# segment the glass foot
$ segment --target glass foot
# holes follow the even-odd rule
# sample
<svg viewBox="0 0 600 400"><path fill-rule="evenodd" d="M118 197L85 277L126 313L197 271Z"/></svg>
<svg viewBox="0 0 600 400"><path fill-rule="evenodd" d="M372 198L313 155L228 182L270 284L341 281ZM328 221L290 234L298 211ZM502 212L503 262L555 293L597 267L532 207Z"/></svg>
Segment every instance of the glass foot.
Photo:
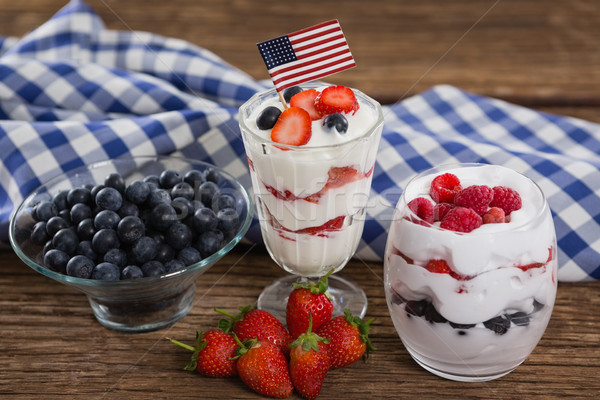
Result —
<svg viewBox="0 0 600 400"><path fill-rule="evenodd" d="M334 306L333 312L333 316L343 315L345 309L349 309L353 315L362 318L366 315L368 303L367 297L363 290L354 282L336 275L333 275L328 278L328 293L332 297ZM288 275L277 280L265 288L259 296L257 304L257 308L266 310L271 313L284 324L286 323L286 309L288 297L292 290L292 284L302 278L295 275Z"/></svg>

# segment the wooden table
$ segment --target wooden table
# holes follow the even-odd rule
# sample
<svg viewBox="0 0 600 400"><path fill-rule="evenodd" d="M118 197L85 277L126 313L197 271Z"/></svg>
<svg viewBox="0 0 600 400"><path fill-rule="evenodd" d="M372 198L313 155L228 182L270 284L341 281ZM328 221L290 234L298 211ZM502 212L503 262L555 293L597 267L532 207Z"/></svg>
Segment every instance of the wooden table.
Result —
<svg viewBox="0 0 600 400"><path fill-rule="evenodd" d="M357 87L387 104L444 82L484 95L501 98L542 110L600 121L600 3L593 1L455 1L401 2L396 0L369 2L354 0L342 2L306 0L293 6L286 1L158 0L89 0L89 4L101 15L109 29L146 30L186 40L211 50L259 80L267 77L254 43L332 18L339 18L359 67L332 77L329 81ZM0 252L0 397L18 399L113 399L162 398L247 399L260 398L237 380L208 379L182 370L190 354L165 340L166 335L192 344L196 330L214 327L218 318L213 309L218 307L232 310L255 301L262 288L283 273L261 247L239 246L198 280L196 303L189 315L168 330L134 335L107 330L95 321L85 296L28 269L11 251ZM391 323L384 298L381 264L352 260L341 273L364 287L370 302L367 317L376 317L371 337L378 350L368 361L330 372L319 399L405 399L534 399L597 398L600 393L600 289L597 283L559 284L556 306L546 334L528 360L508 376L486 383L458 383L437 378L417 366L405 351ZM23 35L50 17L66 1L60 0L0 0L0 35Z"/></svg>

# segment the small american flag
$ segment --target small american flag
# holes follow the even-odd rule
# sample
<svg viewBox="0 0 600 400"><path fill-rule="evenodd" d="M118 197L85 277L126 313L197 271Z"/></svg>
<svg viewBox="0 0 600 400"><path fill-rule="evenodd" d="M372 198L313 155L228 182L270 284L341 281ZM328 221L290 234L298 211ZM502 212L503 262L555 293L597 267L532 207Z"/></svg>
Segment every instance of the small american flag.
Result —
<svg viewBox="0 0 600 400"><path fill-rule="evenodd" d="M269 73L277 91L309 81L314 80L351 68L356 65L345 38L338 20L331 20L299 31L256 44L265 62Z"/></svg>

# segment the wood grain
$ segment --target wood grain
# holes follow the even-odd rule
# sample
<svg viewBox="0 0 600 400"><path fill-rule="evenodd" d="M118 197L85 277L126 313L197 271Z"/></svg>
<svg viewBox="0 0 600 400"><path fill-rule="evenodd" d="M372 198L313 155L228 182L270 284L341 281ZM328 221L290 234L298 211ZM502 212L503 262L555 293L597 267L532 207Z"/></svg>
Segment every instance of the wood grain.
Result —
<svg viewBox="0 0 600 400"><path fill-rule="evenodd" d="M594 0L556 1L513 0L405 1L328 1L170 0L88 0L109 29L149 31L185 40L209 49L258 80L268 78L255 43L332 18L339 18L359 67L331 77L329 81L357 87L387 105L438 84L451 84L477 93L501 98L541 110L600 122L600 3ZM209 379L182 370L190 354L166 341L166 335L192 344L196 330L216 326L215 307L231 309L254 302L262 289L283 273L261 247L239 246L198 280L195 307L182 321L163 331L131 335L105 329L94 319L86 297L27 268L12 251L0 252L0 397L10 399L251 399L260 398L237 380ZM544 337L526 362L506 377L487 383L458 383L437 378L417 366L406 352L393 327L384 298L381 264L352 260L341 273L364 288L370 300L367 316L376 317L371 336L378 351L366 362L330 372L319 399L406 399L596 399L600 393L600 290L597 283L560 284L553 316ZM0 0L0 36L22 36L42 23L65 4L67 0Z"/></svg>

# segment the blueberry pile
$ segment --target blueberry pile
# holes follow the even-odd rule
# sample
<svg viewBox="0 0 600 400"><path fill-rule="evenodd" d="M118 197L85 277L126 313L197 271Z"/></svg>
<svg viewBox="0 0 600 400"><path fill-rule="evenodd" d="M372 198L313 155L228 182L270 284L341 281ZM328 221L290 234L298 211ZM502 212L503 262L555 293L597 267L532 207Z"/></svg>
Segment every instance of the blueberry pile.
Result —
<svg viewBox="0 0 600 400"><path fill-rule="evenodd" d="M405 310L409 318L414 316L424 318L431 323L448 323L452 328L457 329L458 335L466 335L466 331L476 326L476 324L460 324L449 321L436 310L432 303L426 300L407 300L394 292L392 299L393 304L400 305L405 303ZM515 312L503 314L483 322L483 326L488 329L499 335L505 334L513 324L517 326L527 326L533 314L537 312L545 306L534 300L534 310L529 314L522 312Z"/></svg>
<svg viewBox="0 0 600 400"><path fill-rule="evenodd" d="M75 277L112 281L157 276L176 271L198 262L214 253L235 236L241 222L238 200L234 193L220 188L219 182L222 178L216 170L209 168L203 171L193 169L184 174L171 170L165 170L158 175L150 175L127 184L121 174L113 173L107 176L102 184L80 186L69 190L61 191L48 200L39 201L31 210L34 222L28 237L32 242L43 247L43 263L49 269Z"/></svg>

